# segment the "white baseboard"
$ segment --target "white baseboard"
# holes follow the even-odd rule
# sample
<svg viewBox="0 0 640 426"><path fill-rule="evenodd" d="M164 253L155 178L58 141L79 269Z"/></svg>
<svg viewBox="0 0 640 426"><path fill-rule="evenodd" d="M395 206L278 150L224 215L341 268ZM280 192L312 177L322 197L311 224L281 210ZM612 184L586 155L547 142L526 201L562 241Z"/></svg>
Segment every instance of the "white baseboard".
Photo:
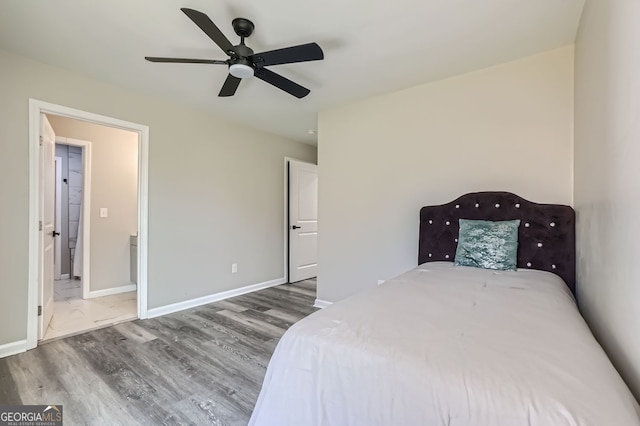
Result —
<svg viewBox="0 0 640 426"><path fill-rule="evenodd" d="M2 345L0 345L0 358L8 357L9 356L24 352L26 352L27 348L27 340L21 340Z"/></svg>
<svg viewBox="0 0 640 426"><path fill-rule="evenodd" d="M61 278L59 279L63 280L67 280L70 279L70 274L61 274Z"/></svg>
<svg viewBox="0 0 640 426"><path fill-rule="evenodd" d="M319 308L324 308L332 304L334 302L330 302L323 300L319 299L315 299L314 307Z"/></svg>
<svg viewBox="0 0 640 426"><path fill-rule="evenodd" d="M138 288L136 284L130 284L128 285L120 286L101 290L91 291L89 293L89 298L93 298L106 296L113 295L121 293L134 291Z"/></svg>
<svg viewBox="0 0 640 426"><path fill-rule="evenodd" d="M189 300L168 305L156 308L149 309L147 313L147 318L152 318L180 311L241 295L286 283L286 278L280 278L278 279L272 280L239 288Z"/></svg>

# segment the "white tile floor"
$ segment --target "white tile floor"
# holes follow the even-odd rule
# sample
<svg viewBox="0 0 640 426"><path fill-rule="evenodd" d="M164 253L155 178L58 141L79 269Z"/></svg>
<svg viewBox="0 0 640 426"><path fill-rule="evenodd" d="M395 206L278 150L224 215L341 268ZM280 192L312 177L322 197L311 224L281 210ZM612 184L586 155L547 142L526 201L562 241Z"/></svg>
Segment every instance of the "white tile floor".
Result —
<svg viewBox="0 0 640 426"><path fill-rule="evenodd" d="M108 296L83 300L81 296L82 292L80 280L60 280L54 282L54 310L53 317L43 339L48 340L80 333L120 322L137 318L137 296L135 291Z"/></svg>

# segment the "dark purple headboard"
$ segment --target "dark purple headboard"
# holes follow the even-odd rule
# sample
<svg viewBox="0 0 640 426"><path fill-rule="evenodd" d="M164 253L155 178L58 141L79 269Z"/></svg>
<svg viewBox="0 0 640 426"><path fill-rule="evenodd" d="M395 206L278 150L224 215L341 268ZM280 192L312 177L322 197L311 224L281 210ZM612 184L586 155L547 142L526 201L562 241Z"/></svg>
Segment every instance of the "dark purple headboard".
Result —
<svg viewBox="0 0 640 426"><path fill-rule="evenodd" d="M575 295L575 276L576 272L575 253L575 212L571 207L563 205L545 204L537 204L509 192L477 192L464 195L447 204L423 207L420 212L420 227L418 264L433 261L454 261L459 230L459 219L468 219L498 221L505 220L520 219L517 267L534 269L552 272L561 277Z"/></svg>

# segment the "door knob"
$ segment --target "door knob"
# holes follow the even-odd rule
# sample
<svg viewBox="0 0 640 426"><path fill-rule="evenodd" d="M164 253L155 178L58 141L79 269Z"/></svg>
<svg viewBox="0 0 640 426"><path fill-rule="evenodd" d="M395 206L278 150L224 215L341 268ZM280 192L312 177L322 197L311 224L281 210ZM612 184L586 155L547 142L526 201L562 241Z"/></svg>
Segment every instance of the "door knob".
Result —
<svg viewBox="0 0 640 426"><path fill-rule="evenodd" d="M293 230L298 229L299 229L302 227L300 226L293 225L292 228Z"/></svg>
<svg viewBox="0 0 640 426"><path fill-rule="evenodd" d="M60 235L60 232L56 232L55 230L53 231L52 232L52 236L55 237Z"/></svg>

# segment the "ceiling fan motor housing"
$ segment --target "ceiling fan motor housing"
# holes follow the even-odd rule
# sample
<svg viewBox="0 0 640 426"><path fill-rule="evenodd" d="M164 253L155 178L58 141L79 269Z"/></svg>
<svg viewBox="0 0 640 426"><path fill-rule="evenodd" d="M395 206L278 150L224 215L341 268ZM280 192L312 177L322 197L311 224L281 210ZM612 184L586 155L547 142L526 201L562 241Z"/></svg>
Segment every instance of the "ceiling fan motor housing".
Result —
<svg viewBox="0 0 640 426"><path fill-rule="evenodd" d="M255 52L254 51L243 43L240 44L236 46L234 46L236 51L239 55L243 57L247 57L253 54Z"/></svg>

